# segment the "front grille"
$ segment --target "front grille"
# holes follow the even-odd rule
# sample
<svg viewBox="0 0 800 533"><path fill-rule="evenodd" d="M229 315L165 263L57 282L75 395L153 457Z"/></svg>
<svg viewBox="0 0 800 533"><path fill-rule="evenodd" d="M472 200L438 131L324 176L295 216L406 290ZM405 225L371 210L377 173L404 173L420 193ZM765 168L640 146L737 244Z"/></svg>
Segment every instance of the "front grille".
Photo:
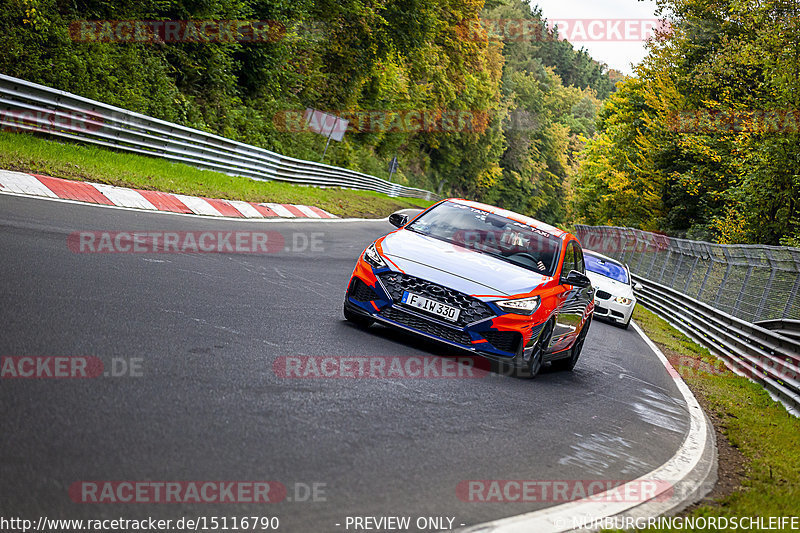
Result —
<svg viewBox="0 0 800 533"><path fill-rule="evenodd" d="M615 310L611 310L610 312L612 316L614 316L620 318L624 318L624 314Z"/></svg>
<svg viewBox="0 0 800 533"><path fill-rule="evenodd" d="M436 301L448 304L461 310L457 324L463 326L495 316L494 312L482 301L470 296L419 278L396 272L388 272L379 275L381 281L395 302L401 302L404 291L406 291L428 297Z"/></svg>
<svg viewBox="0 0 800 533"><path fill-rule="evenodd" d="M388 319L413 328L428 334L433 335L463 345L471 345L471 338L467 333L444 326L440 325L394 307L388 307L381 311L380 315Z"/></svg>
<svg viewBox="0 0 800 533"><path fill-rule="evenodd" d="M485 331L480 334L490 342L496 349L508 352L516 352L520 342L521 337L518 332L504 331Z"/></svg>
<svg viewBox="0 0 800 533"><path fill-rule="evenodd" d="M595 314L602 315L606 315L610 312L607 308L597 305L595 307Z"/></svg>
<svg viewBox="0 0 800 533"><path fill-rule="evenodd" d="M375 300L378 296L371 287L370 287L359 278L354 278L349 289L348 294L350 297L360 302L366 302Z"/></svg>
<svg viewBox="0 0 800 533"><path fill-rule="evenodd" d="M596 293L596 297L600 299L607 300L611 298L612 296L611 294L605 291L599 290Z"/></svg>

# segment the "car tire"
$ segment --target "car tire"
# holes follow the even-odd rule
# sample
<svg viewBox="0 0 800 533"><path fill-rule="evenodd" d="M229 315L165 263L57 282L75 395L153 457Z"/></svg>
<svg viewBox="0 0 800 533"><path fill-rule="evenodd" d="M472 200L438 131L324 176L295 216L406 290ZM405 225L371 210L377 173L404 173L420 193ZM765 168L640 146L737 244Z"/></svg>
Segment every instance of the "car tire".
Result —
<svg viewBox="0 0 800 533"><path fill-rule="evenodd" d="M356 313L350 310L345 306L343 309L343 313L346 320L360 327L365 328L369 327L375 321L371 319L362 315Z"/></svg>
<svg viewBox="0 0 800 533"><path fill-rule="evenodd" d="M591 322L591 318L586 321L583 327L571 349L570 357L553 362L552 365L556 370L565 371L572 371L574 368L580 356Z"/></svg>
<svg viewBox="0 0 800 533"><path fill-rule="evenodd" d="M553 330L553 326L552 322L548 322L543 329L531 355L530 360L526 361L521 371L521 376L533 379L540 371L543 365L544 354L549 343L552 337ZM524 347L520 346L518 354L522 358Z"/></svg>

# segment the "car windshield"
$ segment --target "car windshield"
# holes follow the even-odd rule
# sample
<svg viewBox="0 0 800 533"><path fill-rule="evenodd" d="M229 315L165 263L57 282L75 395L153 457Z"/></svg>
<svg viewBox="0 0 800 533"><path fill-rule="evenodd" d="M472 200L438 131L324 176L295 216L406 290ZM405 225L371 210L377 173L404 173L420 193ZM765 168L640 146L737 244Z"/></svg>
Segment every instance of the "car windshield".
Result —
<svg viewBox="0 0 800 533"><path fill-rule="evenodd" d="M584 256L586 270L596 273L623 283L629 283L627 271L624 266L617 262L592 255L586 252Z"/></svg>
<svg viewBox="0 0 800 533"><path fill-rule="evenodd" d="M560 240L543 230L494 214L473 207L451 202L444 202L416 219L406 229L495 257L545 276L553 276L557 265L560 249Z"/></svg>

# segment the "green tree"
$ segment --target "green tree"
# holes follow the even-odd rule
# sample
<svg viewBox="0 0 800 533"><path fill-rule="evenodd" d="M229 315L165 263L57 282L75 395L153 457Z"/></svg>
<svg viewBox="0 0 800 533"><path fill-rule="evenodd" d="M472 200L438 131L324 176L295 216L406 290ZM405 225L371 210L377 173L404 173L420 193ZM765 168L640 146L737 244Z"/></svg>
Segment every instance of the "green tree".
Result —
<svg viewBox="0 0 800 533"><path fill-rule="evenodd" d="M599 138L590 142L580 169L575 207L586 222L623 224L665 231L671 234L729 242L795 243L800 230L798 219L800 140L797 123L800 62L800 31L797 0L770 0L758 3L746 0L663 0L658 4L671 19L672 31L651 42L648 56L637 70L637 78L623 82L604 107L598 124Z"/></svg>

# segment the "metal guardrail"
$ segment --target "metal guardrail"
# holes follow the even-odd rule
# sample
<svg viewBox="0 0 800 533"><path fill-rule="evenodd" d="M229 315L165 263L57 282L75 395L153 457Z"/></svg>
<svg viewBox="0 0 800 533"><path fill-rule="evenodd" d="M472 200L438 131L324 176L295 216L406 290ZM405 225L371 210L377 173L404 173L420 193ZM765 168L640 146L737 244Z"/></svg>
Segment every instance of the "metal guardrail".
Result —
<svg viewBox="0 0 800 533"><path fill-rule="evenodd" d="M776 332L784 336L799 340L800 342L800 320L779 319L775 320L768 320L755 323L757 325Z"/></svg>
<svg viewBox="0 0 800 533"><path fill-rule="evenodd" d="M637 292L637 298L642 305L665 319L680 331L721 359L730 370L751 379L760 384L775 398L780 401L796 416L800 415L800 339L794 339L730 315L663 285L634 275L634 279L643 285L643 289Z"/></svg>
<svg viewBox="0 0 800 533"><path fill-rule="evenodd" d="M641 305L665 319L677 329L721 359L729 369L760 384L775 398L783 403L791 413L800 416L800 337L790 334L791 330L799 325L798 290L800 283L800 250L786 247L724 245L679 239L628 228L579 226L576 232L584 247L603 253L629 265L634 279L643 285L643 289L635 292ZM769 319L759 324L750 322L756 315Z"/></svg>
<svg viewBox="0 0 800 533"><path fill-rule="evenodd" d="M437 200L439 196L429 191L408 187L369 175L329 165L287 157L268 150L158 119L16 78L0 74L0 128L45 134L67 141L86 143L133 153L157 157L231 175L242 176L260 180L272 180L310 186L347 188L380 192L395 197L408 197Z"/></svg>
<svg viewBox="0 0 800 533"><path fill-rule="evenodd" d="M609 255L627 264L633 273L671 288L734 316L750 322L779 319L800 320L800 248L758 245L725 245L675 238L630 228L577 225L576 232L584 247Z"/></svg>

